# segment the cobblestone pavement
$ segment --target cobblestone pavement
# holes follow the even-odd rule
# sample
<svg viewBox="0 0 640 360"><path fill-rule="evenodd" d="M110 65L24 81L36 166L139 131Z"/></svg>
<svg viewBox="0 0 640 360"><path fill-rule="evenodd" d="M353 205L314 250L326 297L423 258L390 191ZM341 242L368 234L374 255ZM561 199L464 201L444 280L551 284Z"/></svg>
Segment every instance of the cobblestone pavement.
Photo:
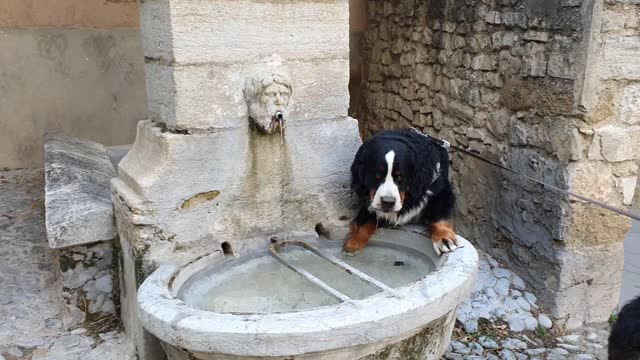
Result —
<svg viewBox="0 0 640 360"><path fill-rule="evenodd" d="M605 360L607 339L609 330L607 325L587 328L578 333L563 333L544 312L534 295L527 291L527 286L520 278L488 255L480 252L480 267L477 281L470 298L459 307L457 314L457 325L445 359L462 360L497 359L508 360L541 359L556 360L564 359L587 360Z"/></svg>
<svg viewBox="0 0 640 360"><path fill-rule="evenodd" d="M44 180L42 170L0 171L0 360L15 360L19 359L46 360L125 360L134 358L131 348L120 333L92 334L82 328L67 332L63 330L66 317L62 299L60 279L57 263L56 252L48 247L45 234L43 208L43 190Z"/></svg>

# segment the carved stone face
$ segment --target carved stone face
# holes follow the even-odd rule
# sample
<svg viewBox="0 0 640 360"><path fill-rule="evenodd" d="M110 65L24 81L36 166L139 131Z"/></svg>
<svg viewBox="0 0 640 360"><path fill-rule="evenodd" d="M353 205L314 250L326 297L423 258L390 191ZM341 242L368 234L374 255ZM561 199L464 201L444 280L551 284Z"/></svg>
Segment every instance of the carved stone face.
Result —
<svg viewBox="0 0 640 360"><path fill-rule="evenodd" d="M249 112L249 116L254 126L266 133L272 134L280 131L288 117L288 107L292 91L287 75L269 73L267 77L250 79L245 90L245 95L247 99Z"/></svg>

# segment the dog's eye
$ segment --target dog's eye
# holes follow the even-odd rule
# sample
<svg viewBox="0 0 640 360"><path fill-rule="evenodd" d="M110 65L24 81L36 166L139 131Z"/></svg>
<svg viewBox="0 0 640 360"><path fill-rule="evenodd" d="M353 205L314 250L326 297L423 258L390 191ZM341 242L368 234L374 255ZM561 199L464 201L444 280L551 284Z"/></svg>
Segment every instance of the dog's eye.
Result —
<svg viewBox="0 0 640 360"><path fill-rule="evenodd" d="M375 174L377 175L375 176L377 180L381 180L382 178L383 177L379 174Z"/></svg>

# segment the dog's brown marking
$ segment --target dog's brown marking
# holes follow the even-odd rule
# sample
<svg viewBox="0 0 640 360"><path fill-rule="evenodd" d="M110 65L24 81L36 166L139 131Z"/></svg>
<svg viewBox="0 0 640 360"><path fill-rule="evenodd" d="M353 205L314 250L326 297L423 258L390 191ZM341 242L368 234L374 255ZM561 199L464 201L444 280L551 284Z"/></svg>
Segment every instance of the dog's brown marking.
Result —
<svg viewBox="0 0 640 360"><path fill-rule="evenodd" d="M351 226L351 232L349 238L344 246L344 251L351 253L355 253L360 251L364 249L368 244L369 240L373 235L377 228L377 220L372 220L367 223L363 225L359 225L354 222Z"/></svg>
<svg viewBox="0 0 640 360"><path fill-rule="evenodd" d="M404 205L404 203L406 196L406 192L400 192L399 195L400 195L401 205Z"/></svg>
<svg viewBox="0 0 640 360"><path fill-rule="evenodd" d="M433 242L436 243L436 242L449 241L458 246L455 232L452 224L447 221L439 221L430 225L431 229L431 237Z"/></svg>

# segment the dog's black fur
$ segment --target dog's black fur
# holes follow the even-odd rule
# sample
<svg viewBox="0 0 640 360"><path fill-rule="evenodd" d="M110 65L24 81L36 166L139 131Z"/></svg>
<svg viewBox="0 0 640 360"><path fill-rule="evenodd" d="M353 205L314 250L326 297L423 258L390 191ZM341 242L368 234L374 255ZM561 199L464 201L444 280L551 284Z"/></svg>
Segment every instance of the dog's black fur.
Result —
<svg viewBox="0 0 640 360"><path fill-rule="evenodd" d="M352 189L358 196L361 202L361 208L351 228L362 226L374 220L379 224L397 226L410 222L419 222L427 225L449 219L454 209L455 197L448 179L449 165L449 159L446 149L431 141L423 135L412 129L385 131L378 133L363 143L356 155L351 167L352 179ZM402 219L405 214L415 212L417 207L424 206L413 219L393 223L371 211L372 194L377 190L384 181L387 169L385 155L391 150L395 151L394 171L398 170L400 176L394 178L394 182L405 197L401 208L396 217ZM434 181L434 175L437 171L438 175Z"/></svg>
<svg viewBox="0 0 640 360"><path fill-rule="evenodd" d="M609 360L640 360L640 296L625 305L619 313L616 321L610 333L608 348Z"/></svg>

